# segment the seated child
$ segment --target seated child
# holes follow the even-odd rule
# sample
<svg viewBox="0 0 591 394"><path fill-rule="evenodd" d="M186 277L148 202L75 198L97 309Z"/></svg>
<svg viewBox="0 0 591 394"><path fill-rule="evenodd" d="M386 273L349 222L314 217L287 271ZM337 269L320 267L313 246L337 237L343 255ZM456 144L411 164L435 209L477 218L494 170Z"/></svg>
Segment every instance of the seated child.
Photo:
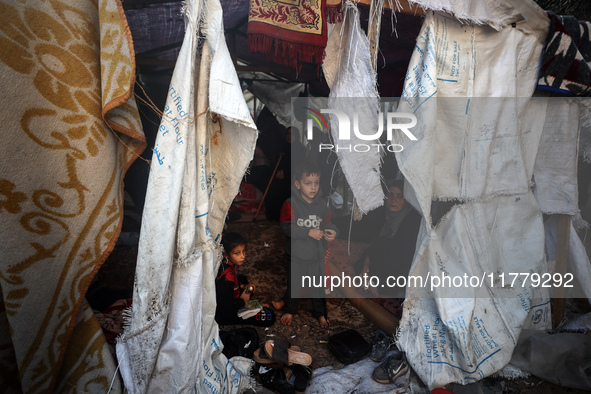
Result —
<svg viewBox="0 0 591 394"><path fill-rule="evenodd" d="M327 242L333 241L337 235L337 227L330 222L332 212L325 199L321 198L320 187L320 171L314 163L306 162L295 168L292 189L292 196L284 204L281 211L280 225L287 238L288 245L287 250L289 256L288 285L283 301L273 303L275 308L280 309L284 308L285 312L280 321L285 325L290 325L300 301L300 297L291 297L292 284L296 286L294 291L300 294L305 290L310 290L313 296L312 303L314 317L318 319L321 328L325 328L329 325L324 287L320 288L302 289L302 277L307 276L324 278L325 272L325 257L328 246Z"/></svg>
<svg viewBox="0 0 591 394"><path fill-rule="evenodd" d="M246 241L242 236L236 233L224 233L221 243L224 249L222 262L215 280L217 305L216 309L215 318L218 324L223 325L246 324L267 327L272 325L275 320L275 316L274 312L265 307L256 315L247 319L243 319L238 316L239 309L245 306L246 302L250 301L251 297L255 290L253 285L249 284L244 276L239 276L236 271L236 267L242 265L245 260L245 253Z"/></svg>

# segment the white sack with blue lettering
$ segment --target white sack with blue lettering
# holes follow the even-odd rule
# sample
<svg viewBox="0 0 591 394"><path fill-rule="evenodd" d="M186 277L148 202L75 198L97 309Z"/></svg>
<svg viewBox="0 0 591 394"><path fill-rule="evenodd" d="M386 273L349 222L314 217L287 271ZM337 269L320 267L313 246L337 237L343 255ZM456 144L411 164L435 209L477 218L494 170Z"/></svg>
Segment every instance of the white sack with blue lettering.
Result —
<svg viewBox="0 0 591 394"><path fill-rule="evenodd" d="M214 279L219 260L219 244L224 218L254 151L256 130L244 101L238 80L225 44L219 0L186 2L186 33L172 78L163 118L156 140L142 221L133 303L126 330L116 346L125 385L131 393L162 392L239 393L251 383L247 373L252 363L231 364L221 352L222 347L214 317L216 303ZM200 59L197 44L200 21L207 21L201 26L206 38Z"/></svg>
<svg viewBox="0 0 591 394"><path fill-rule="evenodd" d="M539 113L545 111L543 99L534 107L530 99L535 87L538 63L543 46L536 35L526 34L518 28L508 27L499 32L487 26L477 26L461 23L453 17L437 13L429 13L424 22L407 73L401 101L398 110L415 114L418 124L412 129L419 142L407 141L401 133L393 133L393 143L404 144L404 150L397 154L399 165L419 197L421 209L429 218L431 199L481 199L504 194L521 194L529 190L536 154L544 119Z"/></svg>
<svg viewBox="0 0 591 394"><path fill-rule="evenodd" d="M405 352L413 368L430 388L441 387L451 382L466 384L483 378L503 369L510 359L519 334L524 325L541 329L547 329L551 319L548 295L531 280L522 281L525 276L514 277L511 273L541 274L547 271L543 248L538 247L544 243L544 228L540 212L532 192L517 196L497 196L485 202L471 202L454 206L427 238L423 238L418 246L415 260L409 276L426 278L422 285L408 287L404 313L400 326L398 344Z"/></svg>
<svg viewBox="0 0 591 394"><path fill-rule="evenodd" d="M409 362L430 388L441 387L451 382L466 383L483 378L501 370L509 360L522 327L534 320L538 326L548 326L549 316L546 295L516 288L503 296L498 293L498 275L512 273L541 273L545 271L544 236L539 208L530 190L530 183L544 119L529 100L536 86L538 64L545 37L522 21L497 31L488 26L475 26L439 13L428 13L423 24L408 70L399 111L414 113L419 123L412 129L419 141L405 144L403 151L396 154L399 167L417 195L413 202L426 219L419 236L411 273L440 278L445 273L461 276L465 274L479 278L483 286L458 298L444 298L455 296L437 289L433 292L407 287L407 300L399 331L400 346L406 351ZM431 217L431 202L438 200L457 200L458 204L433 228ZM400 136L395 134L392 142L401 144ZM493 275L493 283L483 281Z"/></svg>

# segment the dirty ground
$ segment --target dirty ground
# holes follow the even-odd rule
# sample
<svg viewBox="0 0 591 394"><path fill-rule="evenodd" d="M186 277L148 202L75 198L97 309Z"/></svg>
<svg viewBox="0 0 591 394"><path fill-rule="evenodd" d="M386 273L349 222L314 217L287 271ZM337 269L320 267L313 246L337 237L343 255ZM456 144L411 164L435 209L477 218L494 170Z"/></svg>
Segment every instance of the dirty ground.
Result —
<svg viewBox="0 0 591 394"><path fill-rule="evenodd" d="M368 342L379 329L372 323L345 298L328 298L327 302L331 326L327 329L321 329L317 320L312 317L310 301L304 300L300 305L298 313L289 327L277 322L270 328L256 327L260 341L281 337L287 338L295 345L300 346L303 351L312 355L312 369L329 366L339 369L344 366L330 352L325 342L330 335L351 328L357 330ZM243 214L240 220L227 223L226 231L235 231L248 238L247 262L237 270L248 277L249 281L257 286L256 299L265 303L280 299L285 290L287 269L284 249L285 240L278 223L259 218L253 222L253 215ZM117 246L97 275L96 283L89 289L88 298L98 300L105 308L117 299L130 297L133 284L137 245L133 246ZM588 392L554 385L532 376L526 379L511 380L496 378L486 378L482 393L522 393L537 394L560 393L566 392L576 394ZM585 302L569 300L567 304L567 314L578 314L587 312L591 309ZM462 393L475 392L468 387L455 386L453 391ZM270 392L259 387L257 393L266 393ZM230 329L236 327L223 325L220 329ZM587 237L587 243L591 244L591 237ZM277 312L279 319L282 312ZM333 296L340 297L339 293Z"/></svg>

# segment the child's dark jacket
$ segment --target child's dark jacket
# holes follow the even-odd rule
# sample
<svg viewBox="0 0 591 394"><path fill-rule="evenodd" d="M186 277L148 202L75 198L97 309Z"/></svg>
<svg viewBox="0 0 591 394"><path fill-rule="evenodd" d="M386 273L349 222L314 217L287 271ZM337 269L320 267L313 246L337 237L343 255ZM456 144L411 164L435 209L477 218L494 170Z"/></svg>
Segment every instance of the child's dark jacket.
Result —
<svg viewBox="0 0 591 394"><path fill-rule="evenodd" d="M316 228L321 230L330 229L338 233L337 227L331 223L332 212L325 199L321 198L320 193L316 195L311 203L304 200L299 191L295 186L292 189L292 197L285 202L281 210L280 225L283 232L287 235L288 249L291 244L291 258L294 263L307 264L323 262L327 247L327 242L323 239L319 241L314 239L308 235L310 229Z"/></svg>

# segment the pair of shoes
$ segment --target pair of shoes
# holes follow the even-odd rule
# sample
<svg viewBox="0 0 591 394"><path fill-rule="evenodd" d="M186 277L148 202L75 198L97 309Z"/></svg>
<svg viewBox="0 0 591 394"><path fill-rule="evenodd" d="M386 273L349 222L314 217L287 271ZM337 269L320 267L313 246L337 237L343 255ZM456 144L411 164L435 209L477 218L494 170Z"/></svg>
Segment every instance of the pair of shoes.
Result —
<svg viewBox="0 0 591 394"><path fill-rule="evenodd" d="M294 394L294 387L288 381L285 372L282 368L272 368L267 372L260 374L262 385L266 388L280 394Z"/></svg>
<svg viewBox="0 0 591 394"><path fill-rule="evenodd" d="M305 366L309 366L312 362L312 358L309 354L295 350L295 348L290 348L287 340L283 339L279 339L275 340L270 340L264 343L264 348L265 352L269 359L285 365L299 364Z"/></svg>
<svg viewBox="0 0 591 394"><path fill-rule="evenodd" d="M294 381L294 388L296 393L304 393L306 390L311 379L313 374L312 369L306 366L303 366L299 364L294 364L292 368L293 374L295 378Z"/></svg>
<svg viewBox="0 0 591 394"><path fill-rule="evenodd" d="M384 363L383 363L375 369L372 375L373 379L380 383L385 384L392 383L399 377L403 375L407 372L409 367L403 352L398 352L393 355L389 356Z"/></svg>
<svg viewBox="0 0 591 394"><path fill-rule="evenodd" d="M377 362L381 362L385 359L388 352L392 346L395 346L393 338L388 336L383 332L379 331L376 335L373 342L372 349L370 355L370 360Z"/></svg>

